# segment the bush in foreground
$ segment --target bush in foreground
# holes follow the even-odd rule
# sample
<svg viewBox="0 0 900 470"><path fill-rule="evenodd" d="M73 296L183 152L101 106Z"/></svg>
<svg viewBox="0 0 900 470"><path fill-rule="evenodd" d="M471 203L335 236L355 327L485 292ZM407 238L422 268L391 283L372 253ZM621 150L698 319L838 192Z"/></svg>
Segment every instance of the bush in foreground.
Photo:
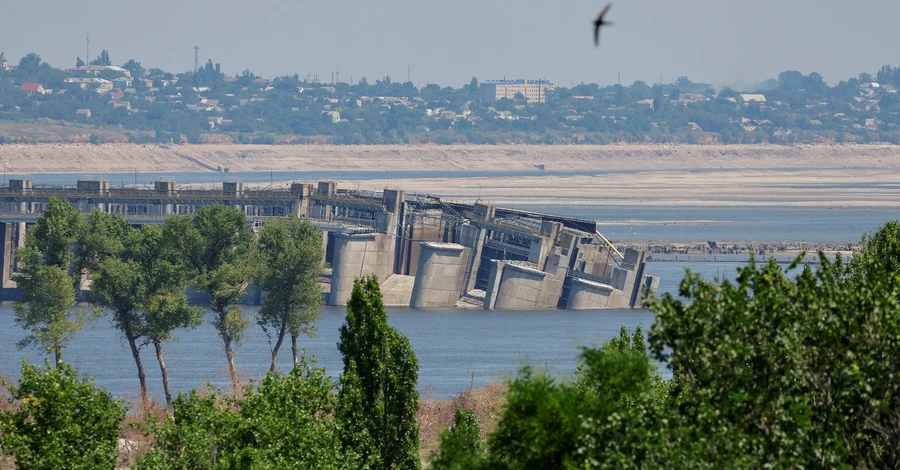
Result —
<svg viewBox="0 0 900 470"><path fill-rule="evenodd" d="M18 385L9 385L12 402L18 406L11 409L0 409L0 447L15 458L19 468L41 470L114 468L117 460L117 443L125 413L123 404L113 398L104 390L95 386L86 377L79 380L75 372L68 364L60 363L54 368L48 364L42 368L23 362L22 375Z"/></svg>

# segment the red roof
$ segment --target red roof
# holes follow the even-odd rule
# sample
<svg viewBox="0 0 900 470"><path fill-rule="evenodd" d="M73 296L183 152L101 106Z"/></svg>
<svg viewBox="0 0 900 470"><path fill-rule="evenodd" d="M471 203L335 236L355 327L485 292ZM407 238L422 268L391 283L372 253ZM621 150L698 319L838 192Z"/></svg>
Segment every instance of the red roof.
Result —
<svg viewBox="0 0 900 470"><path fill-rule="evenodd" d="M35 82L26 82L21 85L20 90L23 91L38 91L43 86L39 83Z"/></svg>

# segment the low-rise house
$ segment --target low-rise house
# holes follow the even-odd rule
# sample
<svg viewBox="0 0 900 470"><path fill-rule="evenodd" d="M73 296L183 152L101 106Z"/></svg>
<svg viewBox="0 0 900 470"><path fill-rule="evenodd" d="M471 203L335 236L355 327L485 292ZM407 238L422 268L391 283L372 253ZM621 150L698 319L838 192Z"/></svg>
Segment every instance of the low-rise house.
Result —
<svg viewBox="0 0 900 470"><path fill-rule="evenodd" d="M132 87L133 83L132 79L128 77L120 77L112 80L114 88L124 89Z"/></svg>
<svg viewBox="0 0 900 470"><path fill-rule="evenodd" d="M95 77L91 78L81 78L71 77L64 80L65 83L70 84L77 85L82 89L93 88L101 93L112 89L114 84L110 81L105 79Z"/></svg>
<svg viewBox="0 0 900 470"><path fill-rule="evenodd" d="M86 118L90 118L92 114L91 110L89 109L79 109L76 111L76 115L80 116L84 116Z"/></svg>
<svg viewBox="0 0 900 470"><path fill-rule="evenodd" d="M47 92L40 83L34 82L25 82L19 87L20 91L24 91L30 96L35 93L43 95Z"/></svg>
<svg viewBox="0 0 900 470"><path fill-rule="evenodd" d="M323 111L322 113L325 118L333 124L339 123L341 121L340 114L338 111Z"/></svg>
<svg viewBox="0 0 900 470"><path fill-rule="evenodd" d="M110 90L112 91L108 91L105 95L109 100L114 101L118 101L123 99L125 95L124 91L118 90Z"/></svg>
<svg viewBox="0 0 900 470"><path fill-rule="evenodd" d="M126 77L131 77L130 71L118 66L106 66L85 65L68 69L66 71L70 77L84 77L97 76L104 72L111 72L120 74Z"/></svg>
<svg viewBox="0 0 900 470"><path fill-rule="evenodd" d="M131 105L129 101L110 101L109 104L114 108L112 109L124 108L127 110L131 111Z"/></svg>
<svg viewBox="0 0 900 470"><path fill-rule="evenodd" d="M761 104L766 103L766 97L762 94L740 94L740 99L743 104L748 104L752 102L756 102Z"/></svg>

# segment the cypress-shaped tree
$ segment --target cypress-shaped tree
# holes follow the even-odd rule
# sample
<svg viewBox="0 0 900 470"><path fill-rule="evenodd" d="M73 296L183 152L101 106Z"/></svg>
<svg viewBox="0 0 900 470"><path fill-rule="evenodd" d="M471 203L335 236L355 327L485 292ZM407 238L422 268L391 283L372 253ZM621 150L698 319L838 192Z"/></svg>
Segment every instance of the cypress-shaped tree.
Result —
<svg viewBox="0 0 900 470"><path fill-rule="evenodd" d="M387 469L418 469L421 465L418 446L419 437L416 412L418 406L417 377L419 365L406 337L388 325L379 285L375 275L356 280L348 305L345 324L341 326L339 349L343 355L344 371L342 375L338 416L341 421L343 445L357 452L368 467Z"/></svg>

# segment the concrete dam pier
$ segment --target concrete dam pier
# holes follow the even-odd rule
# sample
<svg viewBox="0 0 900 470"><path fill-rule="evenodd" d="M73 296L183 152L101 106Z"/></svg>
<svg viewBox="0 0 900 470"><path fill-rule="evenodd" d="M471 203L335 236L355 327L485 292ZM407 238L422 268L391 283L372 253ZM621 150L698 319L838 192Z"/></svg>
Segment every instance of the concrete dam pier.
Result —
<svg viewBox="0 0 900 470"><path fill-rule="evenodd" d="M394 189L371 191L338 189L336 182L292 183L289 189L250 189L241 181L225 181L220 190L181 190L174 181L157 181L152 188L112 187L105 180L81 180L74 186L34 186L29 179L12 179L6 188L0 188L0 235L5 246L0 254L3 287L0 300L15 300L21 295L10 278L15 270L15 248L23 245L28 224L33 224L51 198L66 199L85 214L94 210L121 215L133 225L160 224L169 216L191 214L204 205L221 204L241 209L255 228L261 226L267 218L293 215L310 220L322 230L326 264L331 266L330 284L325 293L328 305L346 305L356 278L373 274L379 278L386 304L419 308L480 307L487 309L529 309L548 308L589 309L642 307L644 296L656 290L660 279L646 274L645 252L628 248L623 254L598 231L593 221L498 207L484 203L462 204ZM258 303L262 295L252 288L247 303Z"/></svg>

